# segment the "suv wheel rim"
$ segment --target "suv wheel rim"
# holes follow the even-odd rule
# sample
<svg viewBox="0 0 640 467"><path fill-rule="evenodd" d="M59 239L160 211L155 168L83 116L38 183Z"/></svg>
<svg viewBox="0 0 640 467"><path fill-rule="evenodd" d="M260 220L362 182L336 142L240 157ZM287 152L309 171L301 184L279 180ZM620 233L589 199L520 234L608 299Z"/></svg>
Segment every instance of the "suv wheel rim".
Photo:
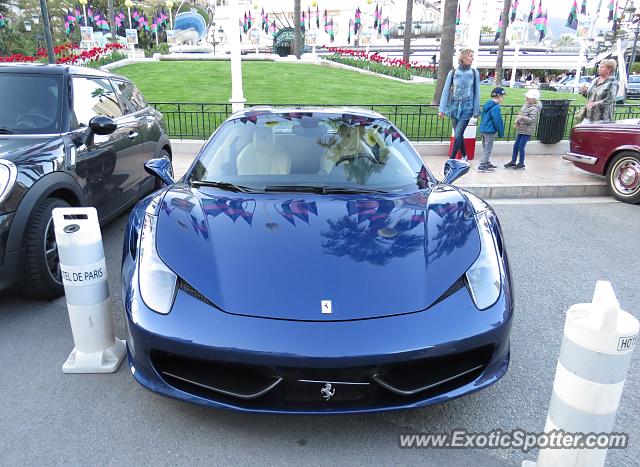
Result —
<svg viewBox="0 0 640 467"><path fill-rule="evenodd" d="M62 280L59 256L58 253L52 217L50 217L45 231L44 244L45 258L48 270L53 280L58 284L62 284Z"/></svg>
<svg viewBox="0 0 640 467"><path fill-rule="evenodd" d="M613 183L616 191L622 195L627 196L635 194L640 188L640 162L634 158L630 158L619 161L613 172Z"/></svg>

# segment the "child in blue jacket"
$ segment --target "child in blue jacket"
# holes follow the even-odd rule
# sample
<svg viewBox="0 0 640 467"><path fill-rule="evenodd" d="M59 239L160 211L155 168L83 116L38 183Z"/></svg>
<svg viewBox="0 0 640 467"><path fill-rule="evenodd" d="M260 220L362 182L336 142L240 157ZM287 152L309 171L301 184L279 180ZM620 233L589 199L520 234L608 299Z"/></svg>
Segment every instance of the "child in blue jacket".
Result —
<svg viewBox="0 0 640 467"><path fill-rule="evenodd" d="M480 131L482 135L482 140L483 154L477 169L481 172L485 172L497 168L490 162L490 158L497 132L499 137L503 137L504 133L504 123L501 115L500 106L504 99L505 95L505 90L501 87L495 87L491 93L491 99L484 104L481 117Z"/></svg>

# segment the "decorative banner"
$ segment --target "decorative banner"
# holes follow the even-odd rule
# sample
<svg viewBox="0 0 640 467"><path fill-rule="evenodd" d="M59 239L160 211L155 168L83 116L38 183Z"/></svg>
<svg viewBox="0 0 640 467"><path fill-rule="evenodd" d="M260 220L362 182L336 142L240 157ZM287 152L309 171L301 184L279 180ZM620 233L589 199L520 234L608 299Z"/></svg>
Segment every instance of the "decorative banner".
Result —
<svg viewBox="0 0 640 467"><path fill-rule="evenodd" d="M502 16L502 12L500 15L498 24L495 35L494 42L497 42L499 39L502 31L503 23Z"/></svg>
<svg viewBox="0 0 640 467"><path fill-rule="evenodd" d="M389 21L389 17L388 17L386 18L385 18L381 25L382 33L385 38L387 42L389 42L391 34L390 30Z"/></svg>
<svg viewBox="0 0 640 467"><path fill-rule="evenodd" d="M175 30L169 29L166 30L167 44L168 44L172 45L176 43L175 34Z"/></svg>
<svg viewBox="0 0 640 467"><path fill-rule="evenodd" d="M374 15L374 24L373 26L374 30L378 29L379 15L378 4L376 4Z"/></svg>
<svg viewBox="0 0 640 467"><path fill-rule="evenodd" d="M372 32L369 30L365 31L364 30L361 34L360 44L364 46L370 45L371 44Z"/></svg>
<svg viewBox="0 0 640 467"><path fill-rule="evenodd" d="M309 30L305 36L305 38L307 45L314 47L317 43L317 33Z"/></svg>
<svg viewBox="0 0 640 467"><path fill-rule="evenodd" d="M583 0L582 3L581 7L580 14L585 15L587 14L587 0Z"/></svg>
<svg viewBox="0 0 640 467"><path fill-rule="evenodd" d="M586 16L580 15L578 23L577 32L577 37L584 39L588 38L591 30L592 23L592 19Z"/></svg>
<svg viewBox="0 0 640 467"><path fill-rule="evenodd" d="M511 13L510 22L512 23L516 20L518 5L518 0L513 0L511 8Z"/></svg>
<svg viewBox="0 0 640 467"><path fill-rule="evenodd" d="M260 44L260 30L255 28L250 31L250 41L252 45L256 45L256 46Z"/></svg>
<svg viewBox="0 0 640 467"><path fill-rule="evenodd" d="M459 1L458 3L456 17L455 23L456 25L460 25L461 21L460 5Z"/></svg>
<svg viewBox="0 0 640 467"><path fill-rule="evenodd" d="M360 28L361 22L361 12L358 6L355 13L354 30L354 35L358 35L357 34Z"/></svg>
<svg viewBox="0 0 640 467"><path fill-rule="evenodd" d="M614 12L616 8L614 0L610 0L608 7L609 11L608 16L608 21L613 21L614 19Z"/></svg>
<svg viewBox="0 0 640 467"><path fill-rule="evenodd" d="M127 44L132 45L138 45L138 30L136 29L125 29L125 33L127 42Z"/></svg>
<svg viewBox="0 0 640 467"><path fill-rule="evenodd" d="M510 25L510 29L511 33L510 41L515 43L515 42L519 43L523 42L524 38L525 24L522 20L516 20Z"/></svg>
<svg viewBox="0 0 640 467"><path fill-rule="evenodd" d="M531 7L530 12L528 18L528 22L532 22L534 20L535 4L535 0L531 0Z"/></svg>

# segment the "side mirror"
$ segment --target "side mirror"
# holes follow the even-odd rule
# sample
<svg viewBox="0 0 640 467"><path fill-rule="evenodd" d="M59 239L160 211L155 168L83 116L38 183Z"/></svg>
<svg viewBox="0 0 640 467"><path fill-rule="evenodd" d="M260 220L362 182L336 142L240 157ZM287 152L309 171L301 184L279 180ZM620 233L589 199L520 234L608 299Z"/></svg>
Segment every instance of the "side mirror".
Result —
<svg viewBox="0 0 640 467"><path fill-rule="evenodd" d="M449 159L445 162L444 173L444 177L442 183L446 184L450 184L468 172L470 168L470 164L465 161L453 159Z"/></svg>
<svg viewBox="0 0 640 467"><path fill-rule="evenodd" d="M96 116L91 119L89 123L89 127L94 134L101 135L107 135L113 133L117 128L117 124L114 120L109 117L103 116Z"/></svg>
<svg viewBox="0 0 640 467"><path fill-rule="evenodd" d="M89 127L84 130L82 134L74 136L74 143L79 147L83 145L88 146L93 143L92 142L94 134L103 135L107 135L113 133L117 128L117 123L109 117L103 116L94 116L89 122Z"/></svg>
<svg viewBox="0 0 640 467"><path fill-rule="evenodd" d="M161 181L167 185L171 185L175 183L173 176L172 163L168 158L162 157L164 158L149 159L144 165L145 171L161 180Z"/></svg>

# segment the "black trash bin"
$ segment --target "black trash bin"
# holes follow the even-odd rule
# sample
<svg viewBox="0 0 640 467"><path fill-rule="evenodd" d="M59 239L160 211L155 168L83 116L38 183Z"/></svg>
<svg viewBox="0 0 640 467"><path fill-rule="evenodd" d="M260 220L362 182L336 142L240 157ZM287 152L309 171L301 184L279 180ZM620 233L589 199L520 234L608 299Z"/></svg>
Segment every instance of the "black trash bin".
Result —
<svg viewBox="0 0 640 467"><path fill-rule="evenodd" d="M542 107L539 118L537 133L537 137L540 142L544 144L554 144L560 142L563 138L567 121L569 105L574 100L570 99L541 99Z"/></svg>

